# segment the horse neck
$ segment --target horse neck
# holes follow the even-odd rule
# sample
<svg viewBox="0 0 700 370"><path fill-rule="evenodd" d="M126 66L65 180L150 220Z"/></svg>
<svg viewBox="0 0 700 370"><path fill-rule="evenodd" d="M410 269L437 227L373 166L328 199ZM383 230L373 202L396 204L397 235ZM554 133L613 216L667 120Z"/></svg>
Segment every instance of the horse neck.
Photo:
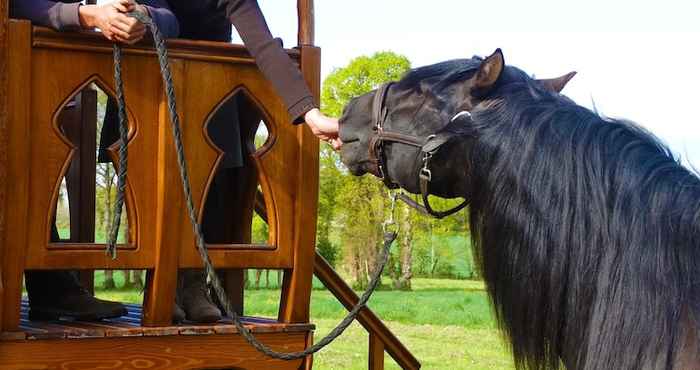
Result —
<svg viewBox="0 0 700 370"><path fill-rule="evenodd" d="M468 198L469 194L470 180L469 175L470 171L469 156L473 143L472 140L466 137L461 137L447 143L436 153L431 162L431 168L433 181L431 183L431 194L448 198L459 197Z"/></svg>

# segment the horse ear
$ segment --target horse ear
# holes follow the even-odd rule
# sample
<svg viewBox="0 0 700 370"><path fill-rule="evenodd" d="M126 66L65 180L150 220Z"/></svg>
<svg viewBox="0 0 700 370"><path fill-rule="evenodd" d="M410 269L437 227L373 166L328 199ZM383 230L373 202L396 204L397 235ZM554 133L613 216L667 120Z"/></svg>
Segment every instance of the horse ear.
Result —
<svg viewBox="0 0 700 370"><path fill-rule="evenodd" d="M495 52L484 60L479 67L479 69L474 78L474 82L472 86L472 93L476 93L478 94L486 92L492 88L500 76L504 68L504 58L500 48L495 50Z"/></svg>
<svg viewBox="0 0 700 370"><path fill-rule="evenodd" d="M538 81L543 84L546 89L556 93L560 93L566 85L566 84L578 73L574 71L557 78L547 79L539 79Z"/></svg>

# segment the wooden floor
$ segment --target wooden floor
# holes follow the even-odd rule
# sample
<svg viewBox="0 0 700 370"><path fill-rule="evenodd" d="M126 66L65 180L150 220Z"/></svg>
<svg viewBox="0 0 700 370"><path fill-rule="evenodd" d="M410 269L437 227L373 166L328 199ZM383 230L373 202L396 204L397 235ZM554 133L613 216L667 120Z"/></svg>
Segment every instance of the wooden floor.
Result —
<svg viewBox="0 0 700 370"><path fill-rule="evenodd" d="M20 332L4 332L0 334L0 340L66 339L117 337L180 335L234 334L239 332L228 317L215 324L183 324L164 327L141 327L141 305L127 305L128 315L119 318L94 322L80 322L63 320L57 321L29 321L27 317L28 307L27 300L22 301ZM313 325L307 324L282 324L268 318L248 317L242 317L247 326L253 333L302 332L307 332L314 329Z"/></svg>
<svg viewBox="0 0 700 370"><path fill-rule="evenodd" d="M141 327L141 307L137 305L127 305L129 314L121 318L97 322L55 321L40 322L27 320L27 306L25 301L22 306L21 331L0 333L0 369L188 369L221 368L250 369L299 369L302 364L301 360L288 362L273 360L259 353L244 341L230 320L223 320L214 324L186 324L163 327ZM303 350L311 341L314 326L309 324L285 324L264 318L244 317L245 325L264 342L277 350L286 352Z"/></svg>

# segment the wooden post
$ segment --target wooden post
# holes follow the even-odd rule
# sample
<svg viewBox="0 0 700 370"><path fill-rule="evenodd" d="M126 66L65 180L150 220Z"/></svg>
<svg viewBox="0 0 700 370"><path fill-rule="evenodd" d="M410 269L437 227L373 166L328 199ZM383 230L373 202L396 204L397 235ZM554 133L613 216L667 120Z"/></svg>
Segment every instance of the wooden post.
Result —
<svg viewBox="0 0 700 370"><path fill-rule="evenodd" d="M8 74L7 63L9 56L7 31L8 11L9 0L0 0L0 261L2 257L5 246L4 236L5 234L5 215L6 205L5 190L7 175L7 133L6 129L7 125L7 112L8 102L7 98L8 90ZM3 309L4 305L3 298L4 290L2 265L0 262L0 318L3 316ZM0 331L2 328L2 323L0 319Z"/></svg>
<svg viewBox="0 0 700 370"><path fill-rule="evenodd" d="M75 99L75 107L67 108L59 116L60 124L64 129L68 138L76 145L78 153L74 158L66 175L66 182L70 207L71 242L78 243L93 243L95 230L95 189L96 175L95 171L96 163L96 136L97 92L86 87Z"/></svg>
<svg viewBox="0 0 700 370"><path fill-rule="evenodd" d="M315 237L317 217L318 195L319 157L319 141L306 125L297 125L299 144L302 149L302 154L298 171L302 180L298 185L295 207L294 246L295 251L293 269L285 271L281 299L279 320L283 322L296 323L309 322L309 310L315 248ZM315 98L318 99L320 94L320 49L312 46L301 46L301 65L302 73Z"/></svg>
<svg viewBox="0 0 700 370"><path fill-rule="evenodd" d="M184 208L181 192L179 172L171 169L177 169L176 150L172 138L171 128L168 123L169 115L165 95L162 95L159 107L159 127L158 138L159 142L157 168L159 178L156 192L158 199L157 222L156 259L155 267L147 272L142 321L142 326L167 326L171 324L177 286L179 251L172 247L180 242L178 234L167 230L178 230L189 225L182 224L182 217L175 212L170 212L171 209L179 209ZM183 88L184 63L180 61L171 61L171 67L173 74L175 92L181 92Z"/></svg>
<svg viewBox="0 0 700 370"><path fill-rule="evenodd" d="M315 33L314 5L313 0L297 0L298 20L298 46L313 46L315 42L314 37Z"/></svg>
<svg viewBox="0 0 700 370"><path fill-rule="evenodd" d="M302 154L298 171L300 178L304 180L298 184L297 197L295 207L294 246L294 262L292 270L286 270L284 274L279 314L279 321L293 323L308 322L309 316L310 297L313 273L313 263L315 251L315 239L318 198L319 144L318 140L305 125L299 125L298 145L302 148ZM300 64L301 72L317 103L320 97L320 49L313 46L313 0L298 0L299 31L298 35L299 47L301 53Z"/></svg>
<svg viewBox="0 0 700 370"><path fill-rule="evenodd" d="M1 147L13 156L11 162L8 155L4 159L7 176L0 177L12 179L4 185L7 200L2 209L6 214L3 225L6 231L2 234L4 245L2 259L2 276L4 288L3 301L3 319L2 330L7 331L15 331L19 328L20 314L20 305L22 290L22 275L26 264L27 228L29 209L29 183L30 173L27 159L30 155L28 142L30 133L30 102L32 98L31 79L31 24L25 21L13 23L12 32L7 34L7 49L12 50L12 57L6 59L7 82L4 91L7 107L4 131L7 135L6 141Z"/></svg>
<svg viewBox="0 0 700 370"><path fill-rule="evenodd" d="M369 359L368 370L384 370L384 352L385 350L383 342L373 333L369 333Z"/></svg>
<svg viewBox="0 0 700 370"><path fill-rule="evenodd" d="M95 228L96 176L96 155L97 103L97 91L88 87L79 93L74 100L74 106L65 108L59 115L59 124L64 130L70 141L76 146L78 153L74 158L65 177L68 195L70 214L70 243L94 243ZM94 294L94 270L81 270L79 275L82 286Z"/></svg>

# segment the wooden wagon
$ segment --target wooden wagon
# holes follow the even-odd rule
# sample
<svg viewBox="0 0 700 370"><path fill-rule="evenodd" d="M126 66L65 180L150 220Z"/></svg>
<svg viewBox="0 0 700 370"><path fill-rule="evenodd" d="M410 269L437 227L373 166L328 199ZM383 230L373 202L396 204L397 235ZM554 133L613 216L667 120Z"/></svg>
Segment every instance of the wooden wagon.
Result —
<svg viewBox="0 0 700 370"><path fill-rule="evenodd" d="M114 260L105 255L104 244L94 243L96 89L114 95L111 45L94 32L58 33L23 20L8 19L8 0L0 0L0 369L90 369L94 368L167 369L237 368L246 369L311 369L312 358L287 362L268 358L251 348L228 321L205 325L172 325L171 320L178 268L202 267L184 204L159 68L154 49L145 43L123 48L123 63L129 122L129 173L127 178L126 211L130 229ZM227 242L208 245L215 268L225 270L225 285L238 308L243 312L243 270L250 268L279 269L284 273L277 319L246 317L247 324L262 341L279 351L299 351L313 343L313 326L308 320L313 273L349 308L358 298L314 249L318 190L318 141L304 125L291 126L284 106L243 46L205 41L169 40L168 46L195 203L200 210L222 154L207 137L207 123L220 105L235 95L257 110L257 120L241 120L241 135L250 150L242 168L236 170L239 180L231 188L236 209L225 219L231 231ZM22 298L22 279L24 270L79 269L89 286L94 269L145 269L147 273L144 305L129 305L129 316L99 322L31 321L26 318L26 303ZM314 45L313 0L298 0L298 47L287 50L318 98L320 81L320 49ZM369 332L370 369L383 369L385 350L404 368L419 368L419 364L368 308L362 311L359 320ZM50 236L62 179L70 183L70 238L56 242ZM256 204L270 226L267 244L251 244L251 224ZM261 117L270 136L258 150L250 145Z"/></svg>

